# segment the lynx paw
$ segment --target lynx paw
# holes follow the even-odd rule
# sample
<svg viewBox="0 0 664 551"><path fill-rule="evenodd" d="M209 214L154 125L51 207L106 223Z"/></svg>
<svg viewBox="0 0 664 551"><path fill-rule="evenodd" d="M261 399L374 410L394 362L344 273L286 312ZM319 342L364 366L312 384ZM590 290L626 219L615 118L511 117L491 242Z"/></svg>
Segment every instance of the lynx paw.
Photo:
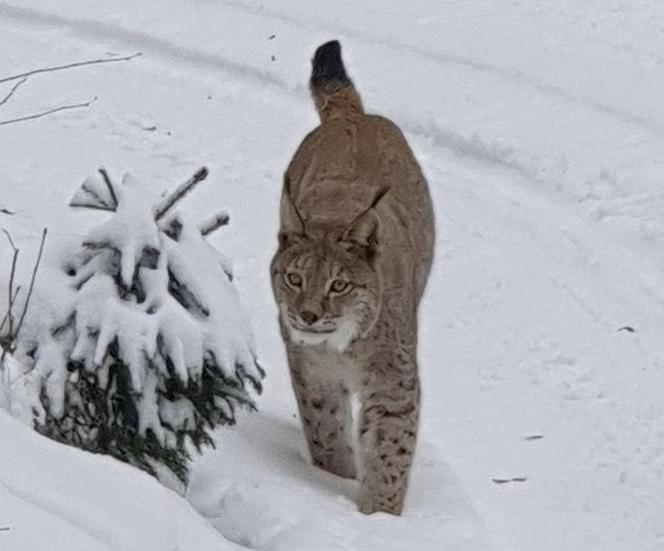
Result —
<svg viewBox="0 0 664 551"><path fill-rule="evenodd" d="M382 512L398 516L401 515L403 508L403 500L398 499L396 496L375 496L368 492L363 491L360 497L359 506L359 511L364 514L368 515L373 513Z"/></svg>

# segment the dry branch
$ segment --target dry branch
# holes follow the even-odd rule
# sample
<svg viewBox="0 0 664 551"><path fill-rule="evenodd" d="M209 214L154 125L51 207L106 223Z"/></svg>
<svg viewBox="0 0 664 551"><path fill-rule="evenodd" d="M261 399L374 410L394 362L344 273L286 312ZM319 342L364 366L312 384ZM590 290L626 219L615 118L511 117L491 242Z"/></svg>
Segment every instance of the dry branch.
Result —
<svg viewBox="0 0 664 551"><path fill-rule="evenodd" d="M16 251L17 249L10 234L6 229L2 229L2 231L6 236L13 250Z"/></svg>
<svg viewBox="0 0 664 551"><path fill-rule="evenodd" d="M84 103L66 105L35 114L8 120L0 121L0 126L23 122L40 118L58 112L62 111L88 107L95 101L98 99L95 96L94 98Z"/></svg>
<svg viewBox="0 0 664 551"><path fill-rule="evenodd" d="M21 315L14 334L14 341L16 341L25 318L33 290L37 272L41 261L48 230L49 229L43 228L38 255L33 269L27 295L26 298Z"/></svg>
<svg viewBox="0 0 664 551"><path fill-rule="evenodd" d="M178 202L188 194L197 184L205 179L208 175L208 170L206 167L202 167L186 182L180 186L171 194L156 208L155 215L155 220L158 221Z"/></svg>
<svg viewBox="0 0 664 551"><path fill-rule="evenodd" d="M20 86L26 82L27 81L27 77L24 78L14 85L7 95L1 100L0 101L0 106L3 105L8 102Z"/></svg>
<svg viewBox="0 0 664 551"><path fill-rule="evenodd" d="M19 333L27 312L32 294L37 273L41 260L47 234L47 228L44 228L42 234L38 255L33 269L27 296L18 322L14 329L14 318L13 309L20 289L20 285L13 291L16 261L19 251L15 246L9 232L2 230L7 237L14 251L14 258L9 284L9 299L8 310L0 326L1 331L7 319L10 321L9 329L5 336L0 339L0 346L1 350L0 359L0 370L4 369L6 354L14 351Z"/></svg>
<svg viewBox="0 0 664 551"><path fill-rule="evenodd" d="M6 318L9 322L9 329L8 334L13 335L14 322L12 306L15 295L13 288L15 277L16 268L18 256L20 251L15 245L9 232L5 229L2 230L6 236L13 251L13 255L8 288L8 310ZM4 327L5 320L3 320L2 327Z"/></svg>
<svg viewBox="0 0 664 551"><path fill-rule="evenodd" d="M139 52L129 56L109 58L103 58L71 63L63 65L41 68L14 75L8 77L0 78L0 84L11 81L29 77L38 74L49 72L54 72L79 67L97 64L111 63L131 60L142 55L143 53Z"/></svg>
<svg viewBox="0 0 664 551"><path fill-rule="evenodd" d="M108 194L103 193L99 180L86 180L70 202L69 207L82 208L115 212L119 204L113 182L107 171L103 167L98 170L107 189ZM153 209L156 223L161 219L200 182L207 178L209 170L205 167L201 167L193 176L165 198ZM230 217L226 212L220 211L199 225L198 229L202 235L206 236L229 223ZM163 223L159 227L173 239L177 240L182 226L180 221L176 217ZM83 243L87 247L106 248L111 247L110 243L95 244L91 243Z"/></svg>
<svg viewBox="0 0 664 551"><path fill-rule="evenodd" d="M204 237L212 233L221 227L226 225L229 223L230 219L229 215L223 211L216 214L212 217L199 226L199 230Z"/></svg>
<svg viewBox="0 0 664 551"><path fill-rule="evenodd" d="M15 303L21 288L19 284L14 292L12 297L10 300L7 311L5 315L0 323L0 334L1 334L5 324L9 318L13 311L13 307ZM0 336L0 346L2 346L2 339Z"/></svg>

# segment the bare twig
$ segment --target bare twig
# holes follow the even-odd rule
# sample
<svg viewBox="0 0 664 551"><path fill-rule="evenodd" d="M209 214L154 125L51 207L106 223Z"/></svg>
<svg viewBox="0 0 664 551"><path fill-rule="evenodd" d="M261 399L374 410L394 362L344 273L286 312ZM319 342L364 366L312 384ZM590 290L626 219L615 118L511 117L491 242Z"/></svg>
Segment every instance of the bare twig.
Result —
<svg viewBox="0 0 664 551"><path fill-rule="evenodd" d="M180 186L171 194L156 208L155 215L155 220L158 221L179 201L189 193L197 184L205 179L208 175L208 170L206 167L202 167L186 182Z"/></svg>
<svg viewBox="0 0 664 551"><path fill-rule="evenodd" d="M0 101L0 106L8 102L8 101L14 94L19 87L27 81L27 77L21 80L15 84L6 96L1 100Z"/></svg>
<svg viewBox="0 0 664 551"><path fill-rule="evenodd" d="M231 219L227 213L222 211L216 214L212 217L207 220L199 226L200 233L204 236L206 236L212 233L221 227L227 225Z"/></svg>
<svg viewBox="0 0 664 551"><path fill-rule="evenodd" d="M6 322L12 314L14 305L21 289L21 285L18 285L11 298L8 307L8 309L0 324L0 334L2 331ZM0 345L1 346L3 341L0 335ZM8 335L11 335L11 332L8 332Z"/></svg>
<svg viewBox="0 0 664 551"><path fill-rule="evenodd" d="M142 55L143 53L139 52L129 56L108 58L95 59L79 62L70 63L64 65L41 68L6 77L0 79L0 84L7 82L24 78L42 73L59 71L79 67L97 64L113 63L131 60Z"/></svg>
<svg viewBox="0 0 664 551"><path fill-rule="evenodd" d="M40 118L58 112L62 111L88 107L95 101L98 99L95 96L94 98L84 103L75 104L67 105L62 106L39 113L35 114L8 120L0 121L0 126L23 122Z"/></svg>
<svg viewBox="0 0 664 551"><path fill-rule="evenodd" d="M34 266L25 302L24 301L23 309L14 334L14 343L17 339L25 318L29 304L33 290L37 272L40 264L48 229L44 227L42 234L38 255Z"/></svg>
<svg viewBox="0 0 664 551"><path fill-rule="evenodd" d="M2 231L6 236L13 250L16 251L17 249L10 234L9 233L6 229L2 229Z"/></svg>
<svg viewBox="0 0 664 551"><path fill-rule="evenodd" d="M13 255L8 288L8 300L9 298L8 307L7 318L9 322L9 329L8 334L13 336L14 320L12 308L11 308L14 296L13 288L18 256L20 251L15 245L13 240L9 232L3 228L2 231L6 236L13 251ZM2 325L4 327L4 320Z"/></svg>

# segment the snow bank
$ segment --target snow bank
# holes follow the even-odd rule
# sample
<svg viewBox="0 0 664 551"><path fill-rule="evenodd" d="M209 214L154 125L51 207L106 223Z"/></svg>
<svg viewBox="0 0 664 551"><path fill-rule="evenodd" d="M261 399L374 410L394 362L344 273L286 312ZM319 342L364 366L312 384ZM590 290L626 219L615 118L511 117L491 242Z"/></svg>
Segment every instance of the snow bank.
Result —
<svg viewBox="0 0 664 551"><path fill-rule="evenodd" d="M0 548L14 551L50 549L56 551L137 551L171 549L175 551L228 550L240 548L226 540L182 499L148 475L110 458L89 454L51 441L21 426L4 411L0 412L0 528L8 528L0 532Z"/></svg>

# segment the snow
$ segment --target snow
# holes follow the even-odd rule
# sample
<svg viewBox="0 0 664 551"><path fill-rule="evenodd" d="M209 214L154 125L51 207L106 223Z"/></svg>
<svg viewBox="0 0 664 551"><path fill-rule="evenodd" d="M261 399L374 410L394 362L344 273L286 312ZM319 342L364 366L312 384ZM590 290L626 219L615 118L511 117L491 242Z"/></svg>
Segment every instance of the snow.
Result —
<svg viewBox="0 0 664 551"><path fill-rule="evenodd" d="M48 442L0 414L0 529L0 548L17 549L131 549L128 534L145 537L143 548L221 548L231 540L256 549L443 549L655 551L664 546L664 346L660 337L664 315L664 194L661 183L664 154L664 33L664 7L655 0L623 2L605 0L416 2L389 0L266 3L255 0L167 0L157 3L12 0L0 4L4 76L36 67L139 51L144 55L131 61L32 76L0 110L0 120L99 97L90 107L0 129L0 207L17 213L0 218L22 250L19 280L27 283L42 226L49 226L47 253L55 254L60 239L81 238L98 214L71 212L66 205L77 185L102 165L115 175L129 170L159 194L206 163L210 181L181 205L196 221L225 208L232 222L209 239L234 260L234 281L253 320L259 356L269 371L258 413L241 419L237 429L220 431L218 448L197 460L187 498L210 525L192 512L186 502L129 467ZM354 508L356 487L307 465L276 321L267 268L275 247L281 175L300 138L318 122L306 89L310 57L319 42L340 38L347 64L367 108L389 116L404 129L430 181L437 217L437 257L422 311L420 344L424 400L421 440L404 517L361 516ZM57 275L42 271L36 285L47 289ZM76 483L74 461L90 475ZM30 394L20 377L11 393ZM5 267L11 251L0 247ZM0 269L0 290L9 273Z"/></svg>
<svg viewBox="0 0 664 551"><path fill-rule="evenodd" d="M4 412L0 410L0 426L3 436L0 446L0 514L2 526L10 529L2 532L2 548L14 551L26 551L30 549L105 551L115 550L140 551L147 549L162 549L195 550L208 549L231 550L240 548L226 540L207 523L187 502L157 483L149 475L113 459L93 455L50 441L18 424Z"/></svg>
<svg viewBox="0 0 664 551"><path fill-rule="evenodd" d="M250 383L259 390L262 373L256 361L252 334L230 275L226 258L208 244L199 229L176 211L160 220L191 187L207 175L205 169L162 201L151 197L151 188L127 173L119 184L101 168L98 179L86 178L73 200L75 206L112 211L105 221L86 233L82 240L73 239L65 256L52 255L44 262L43 271L57 275L53 280L61 285L37 289L25 320L19 316L20 335L11 352L21 364L18 374L14 365L7 369L9 380L16 380L25 371L36 396L22 406L21 419L29 416L37 397L42 396L44 408L37 406L40 425L45 425L43 415L50 414L58 421L66 414L77 425L75 438L71 427L49 430L48 434L87 449L97 449L92 435L98 432L95 422L100 412L87 419L77 408L90 393L75 384L87 373L94 373L102 384L94 383L107 397L109 426L116 421L120 392L116 369L110 384L111 346L117 343L117 356L128 369L131 391L136 394L137 434L144 437L150 428L159 444L185 456L179 437L199 448L198 438L185 433L191 424L205 435L218 425L235 422L234 407L253 403L244 386ZM169 363L182 385L201 385L206 362L212 363L230 390L217 392L202 405L182 399L168 387ZM21 400L14 400L11 390L5 394L11 410L21 409ZM82 369L71 369L70 359L82 363ZM221 404L215 419L214 400ZM62 271L71 280L62 283ZM124 296L118 287L128 291Z"/></svg>

